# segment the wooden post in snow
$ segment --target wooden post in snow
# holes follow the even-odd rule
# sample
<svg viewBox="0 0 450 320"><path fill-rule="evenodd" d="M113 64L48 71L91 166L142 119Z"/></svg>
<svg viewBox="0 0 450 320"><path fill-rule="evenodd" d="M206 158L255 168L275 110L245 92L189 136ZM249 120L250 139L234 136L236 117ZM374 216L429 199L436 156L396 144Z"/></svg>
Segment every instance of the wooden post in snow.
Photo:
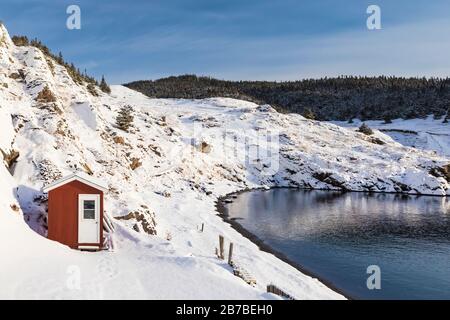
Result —
<svg viewBox="0 0 450 320"><path fill-rule="evenodd" d="M204 223L202 223L201 230L202 234L204 230Z"/></svg>
<svg viewBox="0 0 450 320"><path fill-rule="evenodd" d="M224 237L221 235L219 235L219 258L223 260L224 260Z"/></svg>
<svg viewBox="0 0 450 320"><path fill-rule="evenodd" d="M228 263L231 267L232 263L233 247L233 243L230 243L229 246L228 262Z"/></svg>
<svg viewBox="0 0 450 320"><path fill-rule="evenodd" d="M294 297L284 291L272 284L268 284L270 285L267 285L267 291L268 293L272 293L288 299L291 300L296 300Z"/></svg>

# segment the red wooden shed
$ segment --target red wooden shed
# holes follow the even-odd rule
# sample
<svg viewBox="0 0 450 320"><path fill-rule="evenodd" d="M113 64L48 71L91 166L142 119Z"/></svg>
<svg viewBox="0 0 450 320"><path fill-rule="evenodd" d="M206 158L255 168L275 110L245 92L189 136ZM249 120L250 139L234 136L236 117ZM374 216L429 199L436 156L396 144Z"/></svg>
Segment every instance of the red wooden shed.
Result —
<svg viewBox="0 0 450 320"><path fill-rule="evenodd" d="M43 192L48 192L48 238L66 245L74 249L89 250L101 250L103 242L103 196L107 189L107 185L91 176L78 172L62 178L44 187Z"/></svg>

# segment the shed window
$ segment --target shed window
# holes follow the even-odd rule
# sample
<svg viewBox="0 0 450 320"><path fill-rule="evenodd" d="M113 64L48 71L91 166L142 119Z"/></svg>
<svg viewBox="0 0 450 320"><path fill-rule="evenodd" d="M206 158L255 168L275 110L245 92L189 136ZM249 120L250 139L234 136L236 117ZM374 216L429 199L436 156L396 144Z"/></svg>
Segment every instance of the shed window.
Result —
<svg viewBox="0 0 450 320"><path fill-rule="evenodd" d="M83 218L86 219L95 219L95 200L84 200L83 203Z"/></svg>

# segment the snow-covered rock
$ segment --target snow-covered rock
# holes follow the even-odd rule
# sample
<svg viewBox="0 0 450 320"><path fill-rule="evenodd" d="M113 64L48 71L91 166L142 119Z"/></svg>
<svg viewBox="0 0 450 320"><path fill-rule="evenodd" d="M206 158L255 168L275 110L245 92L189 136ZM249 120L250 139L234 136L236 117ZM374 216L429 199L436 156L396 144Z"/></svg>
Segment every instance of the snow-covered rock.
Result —
<svg viewBox="0 0 450 320"><path fill-rule="evenodd" d="M18 162L8 171L4 166L0 167L0 256L9 258L0 267L0 298L171 298L186 299L201 298L246 299L277 298L265 292L265 286L273 282L299 299L338 299L343 297L270 254L261 251L221 219L214 210L217 197L242 189L277 186L292 186L312 188L450 195L449 180L429 173L449 163L449 159L401 145L381 133L377 136L384 144L374 143L362 134L331 124L308 120L298 115L279 114L272 107L226 98L196 100L152 99L121 86L113 86L111 95L91 96L85 86L76 84L64 68L56 63L50 68L47 58L39 50L29 47L14 47L5 28L0 28L0 70L1 82L0 89L0 147L20 151ZM128 219L116 219L116 251L91 254L77 252L39 236L37 232L45 235L45 211L41 199L41 186L75 170L89 171L110 185L105 200L105 209L110 216L118 217L147 208L156 221L157 236L135 230ZM234 258L257 279L257 287L251 287L233 275L229 267L214 256L218 234L224 235L227 242L234 242ZM115 127L115 118L120 108L128 104L134 107L134 124L127 133ZM36 102L36 97L45 86L54 93L57 101L49 103ZM71 278L78 275L81 282L75 288ZM203 141L208 149L198 147ZM203 223L205 232L198 232ZM141 165L132 169L137 160Z"/></svg>

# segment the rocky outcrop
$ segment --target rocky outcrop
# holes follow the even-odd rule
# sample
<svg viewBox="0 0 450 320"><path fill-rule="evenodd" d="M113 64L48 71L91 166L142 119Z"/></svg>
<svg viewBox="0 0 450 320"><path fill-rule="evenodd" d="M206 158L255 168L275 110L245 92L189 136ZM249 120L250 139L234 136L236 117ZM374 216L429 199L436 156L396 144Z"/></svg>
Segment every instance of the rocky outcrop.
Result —
<svg viewBox="0 0 450 320"><path fill-rule="evenodd" d="M450 182L450 164L448 164L441 167L435 167L430 169L429 173L435 177L441 177L445 179L446 179L446 181Z"/></svg>
<svg viewBox="0 0 450 320"><path fill-rule="evenodd" d="M131 212L124 216L115 217L115 219L124 221L137 232L143 232L150 235L157 235L156 227L155 214L148 209L142 208Z"/></svg>

